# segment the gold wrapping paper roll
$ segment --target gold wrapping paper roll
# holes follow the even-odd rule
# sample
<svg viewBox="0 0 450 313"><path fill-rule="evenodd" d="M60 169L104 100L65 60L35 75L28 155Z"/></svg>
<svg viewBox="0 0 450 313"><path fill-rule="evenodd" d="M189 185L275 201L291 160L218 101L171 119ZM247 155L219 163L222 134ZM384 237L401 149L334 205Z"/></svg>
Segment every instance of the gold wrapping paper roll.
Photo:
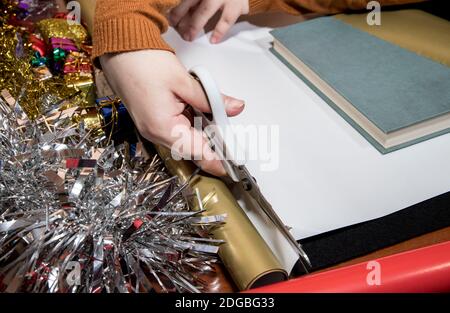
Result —
<svg viewBox="0 0 450 313"><path fill-rule="evenodd" d="M221 259L237 287L241 290L245 290L267 284L286 280L288 275L280 263L237 202L227 187L220 179L202 175L197 175L191 180L190 187L194 190L198 190L205 209L211 215L227 214L226 224L214 230L213 235L215 239L222 239L226 242L220 246L219 255ZM167 168L172 174L178 176L183 183L193 174L196 168L192 162L186 161L176 161L172 159L170 151L165 148L157 146L156 148ZM81 6L82 18L89 28L89 32L92 33L93 22L96 0L79 0Z"/></svg>
<svg viewBox="0 0 450 313"><path fill-rule="evenodd" d="M245 290L262 285L281 281L287 279L287 274L266 243L255 228L227 187L219 178L201 175L197 175L191 180L190 187L194 190L198 190L205 210L211 215L227 214L226 223L212 232L215 239L223 239L226 243L220 246L219 256L239 289ZM186 182L196 169L195 165L188 161L176 161L172 159L170 151L157 145L156 150L164 161L167 168L171 173L178 176L182 182Z"/></svg>

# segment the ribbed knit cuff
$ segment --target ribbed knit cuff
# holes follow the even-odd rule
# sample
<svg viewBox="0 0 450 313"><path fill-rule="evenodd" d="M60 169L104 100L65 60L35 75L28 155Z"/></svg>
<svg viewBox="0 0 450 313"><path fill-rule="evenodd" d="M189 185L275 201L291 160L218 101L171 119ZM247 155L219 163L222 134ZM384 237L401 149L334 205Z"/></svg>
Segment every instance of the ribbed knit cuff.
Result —
<svg viewBox="0 0 450 313"><path fill-rule="evenodd" d="M256 14L265 12L269 10L271 4L270 2L272 1L268 0L249 0L249 14Z"/></svg>
<svg viewBox="0 0 450 313"><path fill-rule="evenodd" d="M160 28L149 19L145 18L117 18L108 20L95 24L93 36L93 56L94 64L99 67L98 57L107 53L112 53L151 49L174 51L162 38Z"/></svg>

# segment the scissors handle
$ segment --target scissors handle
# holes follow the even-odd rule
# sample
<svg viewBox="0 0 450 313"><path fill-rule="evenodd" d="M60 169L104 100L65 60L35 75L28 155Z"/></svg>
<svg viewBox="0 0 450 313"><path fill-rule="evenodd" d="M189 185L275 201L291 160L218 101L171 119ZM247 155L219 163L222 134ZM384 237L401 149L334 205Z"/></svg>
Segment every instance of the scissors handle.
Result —
<svg viewBox="0 0 450 313"><path fill-rule="evenodd" d="M210 118L202 112L196 110L196 114L202 117L203 121L201 122L208 124L203 126L209 126L204 129L206 134L215 146L215 150L221 159L223 165L227 173L233 181L237 182L241 180L233 167L243 165L246 163L242 160L233 159L233 155L242 156L236 138L234 134L228 117L226 112L225 105L222 95L215 81L209 71L199 65L190 70L190 74L199 81L204 91L210 105L212 118Z"/></svg>
<svg viewBox="0 0 450 313"><path fill-rule="evenodd" d="M219 90L215 81L209 71L203 67L199 66L190 69L190 74L194 76L198 80L202 87L206 95L211 109L212 117L211 123L212 122L219 126L231 126L225 109L225 105L221 94ZM198 112L203 115L203 112Z"/></svg>

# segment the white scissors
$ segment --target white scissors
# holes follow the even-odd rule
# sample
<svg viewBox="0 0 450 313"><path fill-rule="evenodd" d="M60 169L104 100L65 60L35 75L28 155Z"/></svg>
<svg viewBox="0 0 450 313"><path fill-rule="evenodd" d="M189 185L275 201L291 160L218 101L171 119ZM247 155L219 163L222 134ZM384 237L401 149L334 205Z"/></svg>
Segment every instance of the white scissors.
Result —
<svg viewBox="0 0 450 313"><path fill-rule="evenodd" d="M210 105L212 114L205 114L196 110L195 113L202 118L202 126L209 126L203 129L211 142L215 152L218 154L227 173L234 182L242 184L243 189L252 197L272 222L279 230L293 247L299 256L299 259L307 273L311 265L308 256L273 209L270 203L265 199L252 175L250 174L245 165L245 160L240 160L232 157L236 155L242 156L241 152L230 124L229 119L225 110L225 105L221 94L214 80L208 70L199 66L191 69L190 74L201 83Z"/></svg>

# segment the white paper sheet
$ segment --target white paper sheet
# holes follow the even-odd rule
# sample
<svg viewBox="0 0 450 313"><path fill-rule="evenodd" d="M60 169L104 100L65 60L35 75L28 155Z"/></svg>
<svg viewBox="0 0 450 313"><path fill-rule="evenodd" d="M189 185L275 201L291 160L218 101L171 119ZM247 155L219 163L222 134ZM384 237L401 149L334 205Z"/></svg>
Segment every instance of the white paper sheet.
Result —
<svg viewBox="0 0 450 313"><path fill-rule="evenodd" d="M178 55L187 68L201 64L210 70L224 93L246 100L246 110L239 116L231 120L235 124L279 125L280 133L279 168L272 172L262 171L258 162L250 161L247 165L266 197L295 235L299 239L384 216L446 192L450 190L450 133L386 155L381 154L277 59L269 51L271 37L268 29L255 27L247 23L240 23L233 28L232 37L218 45L210 45L206 35L191 43L183 42L172 29L165 35L165 39L176 49Z"/></svg>

